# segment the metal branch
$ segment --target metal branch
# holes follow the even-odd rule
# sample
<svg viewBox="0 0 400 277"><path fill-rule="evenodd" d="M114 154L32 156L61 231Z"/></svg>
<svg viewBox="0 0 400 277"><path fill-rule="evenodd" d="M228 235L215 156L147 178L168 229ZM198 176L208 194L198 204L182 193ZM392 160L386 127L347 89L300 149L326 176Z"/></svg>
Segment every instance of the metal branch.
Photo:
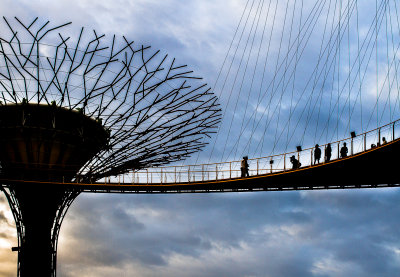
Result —
<svg viewBox="0 0 400 277"><path fill-rule="evenodd" d="M5 23L11 32L9 37L0 38L0 53L5 69L1 74L0 86L5 90L0 92L4 104L20 104L22 99L41 104L50 104L53 100L56 105L69 109L74 109L101 123L109 133L108 144L85 163L77 173L76 178L91 180L142 168L163 165L183 159L200 150L207 144L203 138L210 137L221 120L221 111L216 97L207 85L201 82L186 65L178 65L176 60L153 50L148 46L138 45L124 37L118 39L115 35L108 40L105 35L98 35L96 31L85 33L83 27L74 41L71 34L66 35L61 33L70 23L52 27L48 21L40 25L37 18L27 24L16 18L17 25L4 18ZM56 31L59 36L48 36Z"/></svg>

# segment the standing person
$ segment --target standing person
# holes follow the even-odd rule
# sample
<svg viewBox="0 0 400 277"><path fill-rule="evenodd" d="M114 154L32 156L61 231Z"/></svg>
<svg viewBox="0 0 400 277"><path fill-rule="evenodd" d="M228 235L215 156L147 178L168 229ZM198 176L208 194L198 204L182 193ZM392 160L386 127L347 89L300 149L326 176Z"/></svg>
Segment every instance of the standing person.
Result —
<svg viewBox="0 0 400 277"><path fill-rule="evenodd" d="M387 144L387 141L385 137L382 138L382 143L383 145Z"/></svg>
<svg viewBox="0 0 400 277"><path fill-rule="evenodd" d="M321 149L320 149L318 144L315 145L314 156L314 164L319 163L320 163L321 153Z"/></svg>
<svg viewBox="0 0 400 277"><path fill-rule="evenodd" d="M241 177L249 177L249 172L248 170L249 166L248 161L247 163L248 157L246 156L244 156L242 161L241 162Z"/></svg>
<svg viewBox="0 0 400 277"><path fill-rule="evenodd" d="M325 162L329 162L331 158L332 150L330 143L328 143L325 150Z"/></svg>
<svg viewBox="0 0 400 277"><path fill-rule="evenodd" d="M342 147L340 151L341 158L347 157L348 149L346 145L346 142L344 142Z"/></svg>

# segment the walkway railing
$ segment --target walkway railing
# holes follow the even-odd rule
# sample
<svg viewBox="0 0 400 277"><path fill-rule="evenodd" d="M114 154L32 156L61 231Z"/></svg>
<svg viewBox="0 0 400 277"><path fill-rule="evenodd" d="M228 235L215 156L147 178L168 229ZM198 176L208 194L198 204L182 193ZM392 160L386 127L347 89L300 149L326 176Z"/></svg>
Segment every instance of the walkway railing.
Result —
<svg viewBox="0 0 400 277"><path fill-rule="evenodd" d="M142 170L119 176L115 179L108 179L99 181L99 183L113 183L117 182L127 184L160 184L189 183L207 181L214 181L237 178L241 178L241 161L231 161L227 162L207 164L163 167L151 168ZM384 139L388 142L392 141L400 137L400 119L393 122L362 134L357 135L353 133L351 137L330 143L332 151L330 161L341 158L340 154L340 150L344 143L347 143L348 152L348 156L360 153L370 149L373 147L378 147L384 143ZM258 158L249 159L249 175L251 176L268 174L287 171L292 169L292 165L289 158L293 156L300 161L302 167L315 166L314 155L315 146L297 151ZM324 163L327 144L319 146L321 150L321 158L320 163Z"/></svg>

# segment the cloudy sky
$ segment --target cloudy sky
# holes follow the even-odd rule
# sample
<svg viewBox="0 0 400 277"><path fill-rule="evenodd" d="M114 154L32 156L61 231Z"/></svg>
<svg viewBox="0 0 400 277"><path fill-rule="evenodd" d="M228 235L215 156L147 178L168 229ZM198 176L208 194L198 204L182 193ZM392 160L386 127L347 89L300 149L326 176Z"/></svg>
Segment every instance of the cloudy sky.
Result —
<svg viewBox="0 0 400 277"><path fill-rule="evenodd" d="M396 276L400 271L400 236L398 219L400 194L398 189L374 189L366 190L292 192L256 192L250 193L158 195L83 194L74 201L61 227L58 249L58 276L265 276ZM106 1L44 1L1 0L0 7L3 16L25 18L29 21L37 16L56 24L72 21L74 26L95 29L108 35L117 34L164 51L189 66L208 83L213 86L247 1L242 0L228 1L217 0L159 1L147 0L130 1L126 0ZM0 276L16 276L16 254L9 249L17 244L15 226L5 197L0 195ZM227 97L221 94L222 107L227 106ZM217 143L216 156L222 153Z"/></svg>

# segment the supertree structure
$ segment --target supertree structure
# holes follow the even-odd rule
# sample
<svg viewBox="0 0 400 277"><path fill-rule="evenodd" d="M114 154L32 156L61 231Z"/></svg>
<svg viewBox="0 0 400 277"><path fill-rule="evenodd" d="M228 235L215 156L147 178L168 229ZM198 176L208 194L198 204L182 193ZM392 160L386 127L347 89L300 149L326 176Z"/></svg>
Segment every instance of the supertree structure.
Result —
<svg viewBox="0 0 400 277"><path fill-rule="evenodd" d="M103 35L81 29L78 36L72 37L59 33L69 27L70 23L51 27L49 22L41 22L38 18L27 24L16 18L11 21L5 18L0 39L0 168L1 187L8 200L16 222L18 237L18 276L56 276L57 239L63 217L71 203L80 193L79 188L64 183L77 182L89 182L135 170L162 165L181 160L202 149L220 121L221 115L217 99L206 85L184 65L180 65L166 55L130 41L124 37L108 39Z"/></svg>

